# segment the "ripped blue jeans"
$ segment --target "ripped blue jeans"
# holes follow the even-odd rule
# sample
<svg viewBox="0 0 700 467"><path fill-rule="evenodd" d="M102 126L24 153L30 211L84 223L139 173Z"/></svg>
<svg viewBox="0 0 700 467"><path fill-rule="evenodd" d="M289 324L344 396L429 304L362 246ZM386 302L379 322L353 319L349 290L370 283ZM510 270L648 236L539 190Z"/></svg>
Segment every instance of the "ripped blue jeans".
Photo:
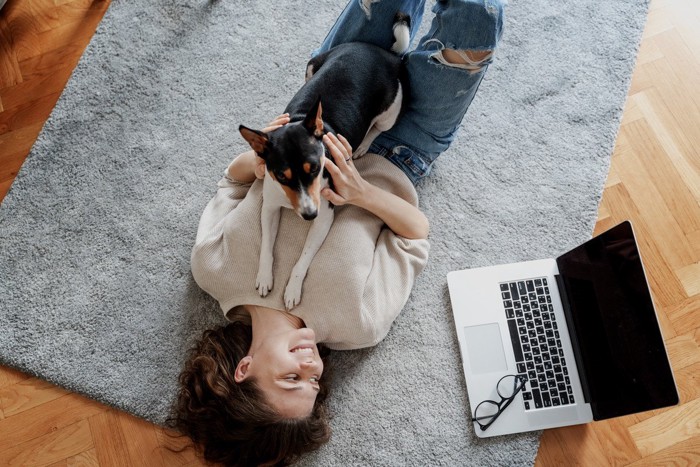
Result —
<svg viewBox="0 0 700 467"><path fill-rule="evenodd" d="M405 55L410 92L408 105L393 128L379 135L368 151L384 156L402 169L415 184L429 173L437 157L449 147L490 63L502 32L505 0L438 0L433 9L434 16L430 30L419 42L416 48ZM350 0L321 46L313 55L324 52L336 45L354 41L369 42L389 50L394 41L392 26L397 10L411 16L410 36L413 41L422 19L425 0ZM454 50L462 60L448 60L446 49Z"/></svg>

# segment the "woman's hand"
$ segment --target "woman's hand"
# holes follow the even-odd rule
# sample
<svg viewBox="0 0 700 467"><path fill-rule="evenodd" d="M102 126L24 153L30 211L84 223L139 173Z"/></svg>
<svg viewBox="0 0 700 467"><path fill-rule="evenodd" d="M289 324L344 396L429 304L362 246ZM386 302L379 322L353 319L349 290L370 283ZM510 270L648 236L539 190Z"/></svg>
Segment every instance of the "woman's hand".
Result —
<svg viewBox="0 0 700 467"><path fill-rule="evenodd" d="M324 166L329 172L332 177L335 189L335 192L329 188L325 188L321 193L325 198L335 205L354 204L359 204L367 194L369 185L360 175L354 165L352 158L352 149L348 141L341 135L336 136L329 132L323 136L323 140L328 148L333 160L327 159Z"/></svg>
<svg viewBox="0 0 700 467"><path fill-rule="evenodd" d="M370 212L379 218L397 235L411 239L426 239L429 231L429 224L425 215L415 206L403 199L364 180L357 170L352 159L352 148L346 139L340 135L335 136L328 132L322 139L328 148L333 160L326 160L324 167L328 170L333 179L335 191L325 188L321 193L325 198L335 205L353 204Z"/></svg>
<svg viewBox="0 0 700 467"><path fill-rule="evenodd" d="M265 175L265 162L262 158L258 157L254 151L250 150L237 156L231 163L228 168L229 177L244 183L250 183L256 179L263 179ZM289 114L285 113L274 118L262 131L266 133L269 133L289 123Z"/></svg>

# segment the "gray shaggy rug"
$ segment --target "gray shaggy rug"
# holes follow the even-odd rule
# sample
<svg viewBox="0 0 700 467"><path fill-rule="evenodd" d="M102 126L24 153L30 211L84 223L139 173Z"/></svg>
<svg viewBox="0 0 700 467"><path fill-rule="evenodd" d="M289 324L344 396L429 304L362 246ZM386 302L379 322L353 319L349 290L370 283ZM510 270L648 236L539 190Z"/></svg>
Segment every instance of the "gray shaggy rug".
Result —
<svg viewBox="0 0 700 467"><path fill-rule="evenodd" d="M239 122L258 127L281 111L302 82L309 53L318 46L344 6L337 1L154 0L146 3L114 0L0 210L0 361L155 422L163 422L176 392L176 380L185 350L203 329L224 322L215 303L197 288L189 273L189 256L199 217L227 163L247 147L236 131ZM646 1L533 0L509 4L503 41L452 148L439 159L431 176L418 187L422 205L431 222L431 259L387 339L375 348L334 354L337 367L332 406L333 441L303 462L321 465L532 465L538 446L538 432L479 441L466 418L470 412L446 287L446 273L452 270L556 255L590 237L647 11ZM424 30L433 16L426 12Z"/></svg>

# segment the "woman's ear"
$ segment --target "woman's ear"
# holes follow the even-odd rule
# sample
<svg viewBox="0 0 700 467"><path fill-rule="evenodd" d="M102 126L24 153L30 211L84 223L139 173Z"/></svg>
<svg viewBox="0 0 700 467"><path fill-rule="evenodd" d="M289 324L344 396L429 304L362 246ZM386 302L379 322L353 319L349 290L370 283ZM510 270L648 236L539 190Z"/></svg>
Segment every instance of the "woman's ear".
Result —
<svg viewBox="0 0 700 467"><path fill-rule="evenodd" d="M240 360L240 361L236 368L234 375L234 379L236 383L240 383L245 380L248 375L248 371L250 367L250 363L252 362L252 356L247 356Z"/></svg>

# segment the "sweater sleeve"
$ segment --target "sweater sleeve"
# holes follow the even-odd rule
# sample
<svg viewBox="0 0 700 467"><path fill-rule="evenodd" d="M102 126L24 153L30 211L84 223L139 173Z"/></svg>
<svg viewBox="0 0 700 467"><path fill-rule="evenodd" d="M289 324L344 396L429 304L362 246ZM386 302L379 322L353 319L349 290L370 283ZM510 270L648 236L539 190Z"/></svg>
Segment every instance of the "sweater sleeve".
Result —
<svg viewBox="0 0 700 467"><path fill-rule="evenodd" d="M244 199L252 184L240 182L230 177L227 168L224 173L224 177L217 184L218 189L215 195L209 202L200 218L195 244L198 244L213 234L217 235L221 233L226 216L237 207L240 202Z"/></svg>
<svg viewBox="0 0 700 467"><path fill-rule="evenodd" d="M427 239L407 239L397 235L385 227L381 232L377 242L370 273L367 280L363 295L362 305L366 314L374 317L374 326L373 341L366 344L373 346L380 342L387 334L393 322L401 311L408 300L416 278L423 269L427 262L430 246Z"/></svg>

